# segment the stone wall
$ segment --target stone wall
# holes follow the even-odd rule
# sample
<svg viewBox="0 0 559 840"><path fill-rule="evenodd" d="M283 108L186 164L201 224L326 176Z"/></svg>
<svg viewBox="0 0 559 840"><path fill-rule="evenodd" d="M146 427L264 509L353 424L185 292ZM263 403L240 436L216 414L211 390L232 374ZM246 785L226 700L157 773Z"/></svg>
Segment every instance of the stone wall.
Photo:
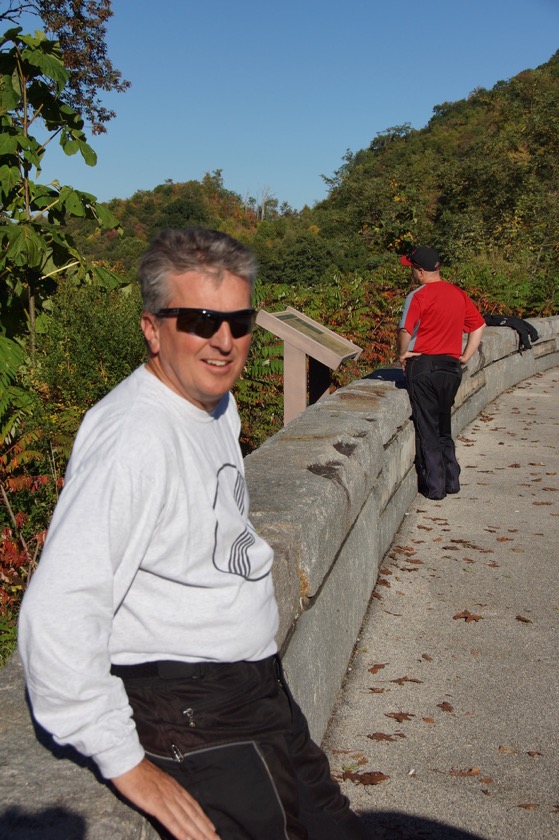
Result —
<svg viewBox="0 0 559 840"><path fill-rule="evenodd" d="M272 544L276 552L275 575L281 611L279 642L282 646L285 669L294 693L306 713L315 739L321 741L343 679L378 573L380 563L418 490L413 466L414 435L403 375L398 366L380 370L339 390L306 410L245 460L251 499L251 517L257 530ZM520 353L518 335L513 329L501 327L485 328L481 348L468 363L455 403L452 426L456 435L502 392L539 371L559 365L559 318L530 320L541 336L531 349Z"/></svg>
<svg viewBox="0 0 559 840"><path fill-rule="evenodd" d="M253 523L275 548L276 558L274 573L282 619L278 638L291 687L307 715L316 741L322 738L351 655L383 557L417 492L413 466L414 436L402 373L397 367L383 369L340 390L311 407L245 460ZM47 734L33 725L25 699L21 666L16 656L0 673L0 840L153 840L161 835L144 817L118 800L89 763L69 749L56 748ZM541 337L531 350L519 354L517 334L508 328L486 328L481 349L468 365L457 397L453 422L455 435L502 392L538 372L559 365L559 318L532 321Z"/></svg>

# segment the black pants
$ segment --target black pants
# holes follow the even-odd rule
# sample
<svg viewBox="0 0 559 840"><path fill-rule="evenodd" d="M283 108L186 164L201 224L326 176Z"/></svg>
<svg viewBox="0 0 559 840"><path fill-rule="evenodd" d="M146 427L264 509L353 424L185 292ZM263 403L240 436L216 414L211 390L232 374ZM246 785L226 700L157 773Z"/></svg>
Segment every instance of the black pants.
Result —
<svg viewBox="0 0 559 840"><path fill-rule="evenodd" d="M416 440L416 456L415 461L418 478L419 491L429 498L442 498L448 493L457 493L460 488L459 478L460 470L455 454L455 447L451 432L451 410L462 376L460 363L455 358L444 355L424 355L407 359L406 368L407 386L411 404Z"/></svg>
<svg viewBox="0 0 559 840"><path fill-rule="evenodd" d="M186 664L166 661L134 666L113 666L112 672L122 678L132 707L139 737L148 758L178 780L199 803L213 822L222 840L362 840L369 836L330 774L328 762L323 752L310 738L306 720L287 687L278 656L256 662Z"/></svg>

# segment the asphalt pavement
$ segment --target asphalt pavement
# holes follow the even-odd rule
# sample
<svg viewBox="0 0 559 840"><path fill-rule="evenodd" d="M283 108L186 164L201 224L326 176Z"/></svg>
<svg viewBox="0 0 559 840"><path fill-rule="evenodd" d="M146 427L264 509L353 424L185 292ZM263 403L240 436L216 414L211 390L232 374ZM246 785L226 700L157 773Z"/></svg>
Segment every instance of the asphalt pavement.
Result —
<svg viewBox="0 0 559 840"><path fill-rule="evenodd" d="M559 369L555 368L531 378L503 394L457 437L457 455L462 468L460 493L435 502L417 495L385 559L339 700L324 741L333 772L357 812L362 813L374 840L407 840L415 837L439 840L550 840L559 836L559 675L558 660L559 586Z"/></svg>

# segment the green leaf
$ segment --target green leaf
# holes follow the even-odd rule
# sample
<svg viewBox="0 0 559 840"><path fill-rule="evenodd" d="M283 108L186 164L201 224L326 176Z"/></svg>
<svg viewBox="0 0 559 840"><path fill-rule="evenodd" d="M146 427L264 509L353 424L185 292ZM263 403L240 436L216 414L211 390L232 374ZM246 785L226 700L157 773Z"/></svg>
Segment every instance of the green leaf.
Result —
<svg viewBox="0 0 559 840"><path fill-rule="evenodd" d="M42 254L47 248L46 244L43 238L37 234L30 224L21 224L7 229L9 244L5 256L17 266L25 266L36 267L40 265L42 261Z"/></svg>
<svg viewBox="0 0 559 840"><path fill-rule="evenodd" d="M105 206L101 204L96 204L94 210L96 217L103 228L108 229L120 228L120 222L112 212Z"/></svg>
<svg viewBox="0 0 559 840"><path fill-rule="evenodd" d="M97 265L93 265L91 268L91 273L94 283L108 290L116 289L126 284L126 281L114 272L104 267Z"/></svg>
<svg viewBox="0 0 559 840"><path fill-rule="evenodd" d="M97 162L97 154L86 142L82 141L78 141L79 145L79 149L83 159L87 166L95 166Z"/></svg>
<svg viewBox="0 0 559 840"><path fill-rule="evenodd" d="M58 58L45 52L44 49L37 49L27 48L22 53L23 57L30 65L39 69L42 75L55 82L59 91L63 89L69 77L69 73L65 68L63 62Z"/></svg>
<svg viewBox="0 0 559 840"><path fill-rule="evenodd" d="M0 135L0 155L11 154L16 154L18 147L18 139L16 135L8 133L4 131Z"/></svg>
<svg viewBox="0 0 559 840"><path fill-rule="evenodd" d="M79 150L79 144L76 140L62 139L66 137L62 133L60 143L66 155L71 156L75 155Z"/></svg>
<svg viewBox="0 0 559 840"><path fill-rule="evenodd" d="M20 92L14 88L11 77L7 75L3 75L0 79L0 113L4 114L8 111L16 108L20 100ZM16 79L19 79L16 74Z"/></svg>
<svg viewBox="0 0 559 840"><path fill-rule="evenodd" d="M5 195L18 185L21 177L19 169L16 167L5 164L0 167L0 186L3 194Z"/></svg>

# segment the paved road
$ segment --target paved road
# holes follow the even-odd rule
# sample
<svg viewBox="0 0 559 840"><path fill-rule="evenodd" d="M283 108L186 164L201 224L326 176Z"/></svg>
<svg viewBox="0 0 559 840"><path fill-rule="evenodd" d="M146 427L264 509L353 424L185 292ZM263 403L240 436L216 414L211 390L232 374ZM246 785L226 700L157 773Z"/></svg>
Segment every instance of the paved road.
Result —
<svg viewBox="0 0 559 840"><path fill-rule="evenodd" d="M459 436L457 450L462 469L462 492L439 502L417 496L383 564L340 700L324 743L335 773L356 810L364 814L378 840L429 838L436 840L551 840L559 835L559 694L558 643L559 607L559 368L529 379L499 397ZM375 771L388 777L376 784L362 784L377 779Z"/></svg>

